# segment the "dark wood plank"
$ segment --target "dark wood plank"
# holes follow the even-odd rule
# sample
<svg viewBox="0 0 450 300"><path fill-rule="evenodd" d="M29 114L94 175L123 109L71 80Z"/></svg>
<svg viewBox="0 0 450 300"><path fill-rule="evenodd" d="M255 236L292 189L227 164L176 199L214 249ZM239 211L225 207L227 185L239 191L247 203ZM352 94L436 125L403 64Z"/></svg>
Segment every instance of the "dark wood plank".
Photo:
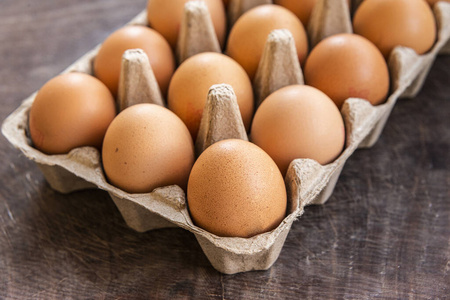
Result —
<svg viewBox="0 0 450 300"><path fill-rule="evenodd" d="M293 226L278 260L270 270L225 276L217 272L211 267L192 234L180 229L164 229L141 234L128 229L107 193L100 191L85 191L63 196L51 190L34 164L26 159L0 136L0 299L162 298L261 299L299 298L318 299L446 299L450 293L450 126L450 56L437 58L421 93L415 99L399 101L379 142L371 149L357 151L346 164L333 196L325 206L307 207L305 214ZM51 0L1 0L0 5L0 121L14 110L24 98L144 8L146 0L93 0L89 1Z"/></svg>

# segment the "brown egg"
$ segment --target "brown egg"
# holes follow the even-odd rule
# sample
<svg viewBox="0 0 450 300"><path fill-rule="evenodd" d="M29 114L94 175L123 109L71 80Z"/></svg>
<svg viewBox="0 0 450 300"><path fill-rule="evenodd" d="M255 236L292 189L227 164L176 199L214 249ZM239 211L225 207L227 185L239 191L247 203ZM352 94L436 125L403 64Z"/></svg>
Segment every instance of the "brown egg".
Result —
<svg viewBox="0 0 450 300"><path fill-rule="evenodd" d="M292 160L299 158L306 158L313 159L322 164L327 164L333 161L340 155L345 143L345 132L343 120L339 111L330 98L315 88L303 85L291 85L278 90L265 99L255 114L251 132L251 140L269 154L278 166L284 176Z"/></svg>
<svg viewBox="0 0 450 300"><path fill-rule="evenodd" d="M48 154L61 154L69 152L73 148L84 146L92 146L100 149L106 130L116 114L114 100L108 88L100 81L94 77L83 73L67 73L56 77L47 82L38 92L30 110L29 121L29 130L34 147Z"/></svg>
<svg viewBox="0 0 450 300"><path fill-rule="evenodd" d="M196 139L204 107L210 87L215 84L225 83L232 86L236 95L238 103L245 127L249 131L254 108L253 92L250 80L242 67L232 59L222 54L208 52L196 55L183 62L174 74L169 87L168 100L168 107L183 120L190 132L194 140Z"/></svg>
<svg viewBox="0 0 450 300"><path fill-rule="evenodd" d="M295 15L287 9L277 5L261 5L250 10L241 16L237 21L231 30L229 37L227 48L227 54L237 61L247 72L251 80L253 80L260 61L268 35L275 29L288 29L292 34L294 38L299 60L303 64L308 51L308 43L306 34L303 25Z"/></svg>
<svg viewBox="0 0 450 300"><path fill-rule="evenodd" d="M355 97L367 100L373 105L377 105L385 100L389 90L389 73L387 65L380 51L368 40L360 36L352 34L338 34L327 38L320 42L311 52L305 64L304 73L306 84L317 88L329 96L336 104L340 108L348 97Z"/></svg>
<svg viewBox="0 0 450 300"><path fill-rule="evenodd" d="M436 23L432 12L429 6L424 0L365 0L358 8L354 16L353 22L354 32L363 36L373 42L387 59L394 47L399 46L410 47L419 54L425 54L433 45L436 38Z"/></svg>
<svg viewBox="0 0 450 300"><path fill-rule="evenodd" d="M185 3L190 0L149 0L147 6L147 16L149 25L164 36L174 50L177 43L180 26L184 12ZM224 6L221 0L201 0L205 1L210 13L211 17L220 45L223 47L225 42L226 28L226 16Z"/></svg>
<svg viewBox="0 0 450 300"><path fill-rule="evenodd" d="M284 7L288 9L294 13L301 21L304 27L306 28L308 24L310 16L311 13L314 7L317 2L317 0L274 0L274 4L276 4Z"/></svg>
<svg viewBox="0 0 450 300"><path fill-rule="evenodd" d="M317 2L317 0L274 0L274 4L280 5L288 9L294 13L301 21L305 29L308 25L311 13L314 7ZM349 5L350 7L350 0L347 1Z"/></svg>
<svg viewBox="0 0 450 300"><path fill-rule="evenodd" d="M106 133L103 145L102 156L104 170L110 183L119 188L130 193L141 193L150 192L155 188L176 184L185 190L190 171L194 162L194 155L193 144L188 130L181 120L169 110L161 106L153 104L136 104L122 111L112 122Z"/></svg>
<svg viewBox="0 0 450 300"><path fill-rule="evenodd" d="M166 95L168 86L175 67L175 61L172 50L166 40L157 32L147 27L146 26L126 26L116 31L107 38L102 45L94 62L94 75L107 85L115 97L117 94L121 67L122 55L126 50L138 48L144 50L147 55L159 86L164 96Z"/></svg>
<svg viewBox="0 0 450 300"><path fill-rule="evenodd" d="M275 229L281 222L286 215L287 199L284 181L275 163L266 153L254 144L241 140L231 139L217 142L205 150L198 159L193 168L189 178L187 196L190 213L193 220L196 225L218 236L237 237L246 238Z"/></svg>

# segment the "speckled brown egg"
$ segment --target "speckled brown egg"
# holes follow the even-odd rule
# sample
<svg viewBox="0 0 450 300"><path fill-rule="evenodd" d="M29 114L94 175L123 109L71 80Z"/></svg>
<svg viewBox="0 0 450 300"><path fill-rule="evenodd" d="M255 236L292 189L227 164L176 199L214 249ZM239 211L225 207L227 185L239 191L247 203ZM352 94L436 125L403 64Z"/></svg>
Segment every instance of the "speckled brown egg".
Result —
<svg viewBox="0 0 450 300"><path fill-rule="evenodd" d="M299 158L306 158L313 159L322 164L327 164L335 160L342 152L345 142L345 130L343 120L339 111L331 99L322 92L312 87L301 85L291 85L278 90L265 99L256 112L252 126L251 135L251 140L269 154L279 167L282 174L285 175L292 160Z"/></svg>
<svg viewBox="0 0 450 300"><path fill-rule="evenodd" d="M193 144L188 130L182 121L171 111L161 106L153 104L136 104L122 111L113 121L106 132L102 152L102 158L104 170L110 183L119 188L130 193L140 193L151 192L154 188L172 185L177 185L185 189L190 171L194 162L194 155Z"/></svg>
<svg viewBox="0 0 450 300"><path fill-rule="evenodd" d="M29 118L29 130L34 147L48 154L60 154L69 152L73 148L84 146L92 146L100 149L106 130L116 114L114 99L106 86L96 78L87 74L74 72L57 76L46 83L39 91L31 107Z"/></svg>
<svg viewBox="0 0 450 300"><path fill-rule="evenodd" d="M329 96L336 104L340 108L348 97L355 97L367 100L374 105L380 104L385 100L389 90L389 73L388 68L383 56L377 48L369 41L363 37L352 34L338 34L327 38L320 42L311 52L305 64L304 73L306 84L317 88Z"/></svg>
<svg viewBox="0 0 450 300"><path fill-rule="evenodd" d="M253 80L261 58L268 35L275 29L288 29L292 34L294 38L297 54L302 65L308 52L308 43L306 34L303 26L299 19L290 11L283 7L276 5L260 5L248 11L239 18L232 28L229 36L227 48L227 54L237 61L246 71L252 81Z"/></svg>
<svg viewBox="0 0 450 300"><path fill-rule="evenodd" d="M225 83L231 85L235 93L243 121L247 131L249 130L254 109L253 91L251 83L245 71L239 64L229 57L222 54L209 52L196 55L183 62L174 74L169 87L168 98L168 107L183 120L195 141L200 124L204 106L206 102L209 89L212 85Z"/></svg>
<svg viewBox="0 0 450 300"><path fill-rule="evenodd" d="M364 0L358 8L354 16L353 22L354 32L365 37L374 43L386 58L396 46L403 46L412 48L419 54L425 54L433 45L436 38L436 24L433 13L425 0Z"/></svg>
<svg viewBox="0 0 450 300"><path fill-rule="evenodd" d="M155 76L162 93L166 95L168 86L175 67L175 61L173 53L167 41L156 31L145 26L126 26L112 33L103 43L94 61L94 74L98 78L110 89L115 97L117 94L123 53L129 49L141 49L146 53Z"/></svg>
<svg viewBox="0 0 450 300"><path fill-rule="evenodd" d="M286 215L287 199L284 181L275 163L266 153L254 144L242 140L230 139L215 143L204 151L196 162L189 177L187 197L191 217L196 225L218 236L237 237L246 238L275 229Z"/></svg>
<svg viewBox="0 0 450 300"><path fill-rule="evenodd" d="M149 25L165 37L173 49L175 49L178 39L179 30L184 12L184 5L190 0L149 0L147 6L147 16ZM226 28L226 17L224 5L222 0L199 0L201 1L205 1L208 8L215 31L220 44L223 48L225 42Z"/></svg>

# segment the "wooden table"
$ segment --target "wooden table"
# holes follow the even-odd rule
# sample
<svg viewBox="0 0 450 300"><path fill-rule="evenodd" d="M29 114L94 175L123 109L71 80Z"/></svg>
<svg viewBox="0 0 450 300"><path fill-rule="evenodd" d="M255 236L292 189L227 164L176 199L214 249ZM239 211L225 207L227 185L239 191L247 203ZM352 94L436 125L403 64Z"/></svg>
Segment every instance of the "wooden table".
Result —
<svg viewBox="0 0 450 300"><path fill-rule="evenodd" d="M181 229L165 229L139 234L127 227L106 192L93 190L62 195L50 189L37 167L9 144L4 137L0 137L0 299L163 298L275 299L286 298L359 299L380 298L387 299L450 299L450 55L437 59L421 92L415 99L399 101L379 141L372 149L357 151L347 162L333 195L324 206L307 207L304 215L294 223L278 260L270 270L224 276L212 268L192 234ZM13 111L23 99L143 9L146 0L93 0L89 1L53 0L0 0L0 121Z"/></svg>

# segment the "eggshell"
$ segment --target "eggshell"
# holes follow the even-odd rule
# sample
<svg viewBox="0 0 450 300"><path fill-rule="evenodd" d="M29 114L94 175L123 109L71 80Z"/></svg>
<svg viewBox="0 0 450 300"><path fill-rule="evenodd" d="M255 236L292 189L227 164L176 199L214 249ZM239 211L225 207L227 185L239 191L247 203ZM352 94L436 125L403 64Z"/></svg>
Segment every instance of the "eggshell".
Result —
<svg viewBox="0 0 450 300"><path fill-rule="evenodd" d="M317 1L318 0L274 0L274 4L276 4L284 7L288 9L294 13L301 21L305 28L308 24L311 12L315 5Z"/></svg>
<svg viewBox="0 0 450 300"><path fill-rule="evenodd" d="M379 48L383 55L387 58L394 47L399 46L409 47L416 51L419 55L427 52L433 45L436 39L436 23L432 12L425 0L366 0L361 3L354 16L353 22L354 32L363 36L370 40Z"/></svg>
<svg viewBox="0 0 450 300"><path fill-rule="evenodd" d="M317 2L317 0L274 0L274 4L276 4L284 7L288 9L294 13L301 21L305 29L308 25L311 13L314 7ZM350 7L350 0L348 0L348 3Z"/></svg>
<svg viewBox="0 0 450 300"><path fill-rule="evenodd" d="M193 168L189 179L187 197L191 217L196 225L210 232L219 236L242 237L246 238L275 229L285 217L287 205L287 197L284 181L275 163L265 152L255 145L246 141L234 139L220 141L206 149L198 159Z"/></svg>
<svg viewBox="0 0 450 300"><path fill-rule="evenodd" d="M145 26L132 25L134 26L126 26L112 33L103 43L94 61L94 72L95 76L108 86L115 97L117 95L121 68L122 56L126 50L139 48L143 50L147 55L159 86L163 95L166 95L168 86L175 67L175 61L173 53L167 41L156 31Z"/></svg>
<svg viewBox="0 0 450 300"><path fill-rule="evenodd" d="M130 193L138 193L151 192L154 188L166 186L175 184L185 189L190 171L194 162L194 155L193 144L189 132L184 124L176 115L166 108L153 104L136 104L122 111L112 122L105 135L102 152L102 158L104 170L110 183L119 188Z"/></svg>
<svg viewBox="0 0 450 300"><path fill-rule="evenodd" d="M301 85L291 85L278 90L265 99L255 114L251 132L251 141L268 153L278 166L282 174L285 175L291 161L298 158L306 158L313 159L322 164L328 164L337 158L343 149L345 141L345 132L343 118L331 99L322 92L312 87Z"/></svg>
<svg viewBox="0 0 450 300"><path fill-rule="evenodd" d="M96 78L87 74L74 72L57 76L46 83L37 94L30 111L29 122L29 130L33 144L36 148L48 154L60 154L69 152L73 148L84 146L92 146L100 149L106 130L116 114L114 99L106 86Z"/></svg>
<svg viewBox="0 0 450 300"><path fill-rule="evenodd" d="M219 84L223 83L231 85L236 95L239 107L246 130L249 130L254 109L253 91L251 83L245 71L237 62L223 54L208 52L196 55L190 58L180 65L173 77L169 86L168 99L168 107L181 118L188 128L194 140L196 139L204 107L210 87L215 84Z"/></svg>
<svg viewBox="0 0 450 300"><path fill-rule="evenodd" d="M380 51L369 41L363 37L352 34L338 34L327 38L320 42L311 52L306 62L304 70L305 83L317 88L329 96L336 104L340 108L346 99L350 97L362 98L368 100L371 104L375 105L384 101L389 91L389 73L387 65Z"/></svg>
<svg viewBox="0 0 450 300"><path fill-rule="evenodd" d="M174 50L177 43L180 25L184 14L184 4L190 0L149 0L147 6L147 16L149 25L164 36L164 37L169 43ZM225 43L226 27L226 18L224 5L222 0L197 0L200 1L205 1L208 7L218 40L221 46L223 47Z"/></svg>
<svg viewBox="0 0 450 300"><path fill-rule="evenodd" d="M241 16L232 28L229 36L227 48L227 54L237 61L246 71L252 81L253 80L261 58L268 35L275 29L288 29L294 37L297 54L302 65L308 52L308 45L307 36L301 22L292 12L285 8L277 5L261 5L250 10Z"/></svg>

